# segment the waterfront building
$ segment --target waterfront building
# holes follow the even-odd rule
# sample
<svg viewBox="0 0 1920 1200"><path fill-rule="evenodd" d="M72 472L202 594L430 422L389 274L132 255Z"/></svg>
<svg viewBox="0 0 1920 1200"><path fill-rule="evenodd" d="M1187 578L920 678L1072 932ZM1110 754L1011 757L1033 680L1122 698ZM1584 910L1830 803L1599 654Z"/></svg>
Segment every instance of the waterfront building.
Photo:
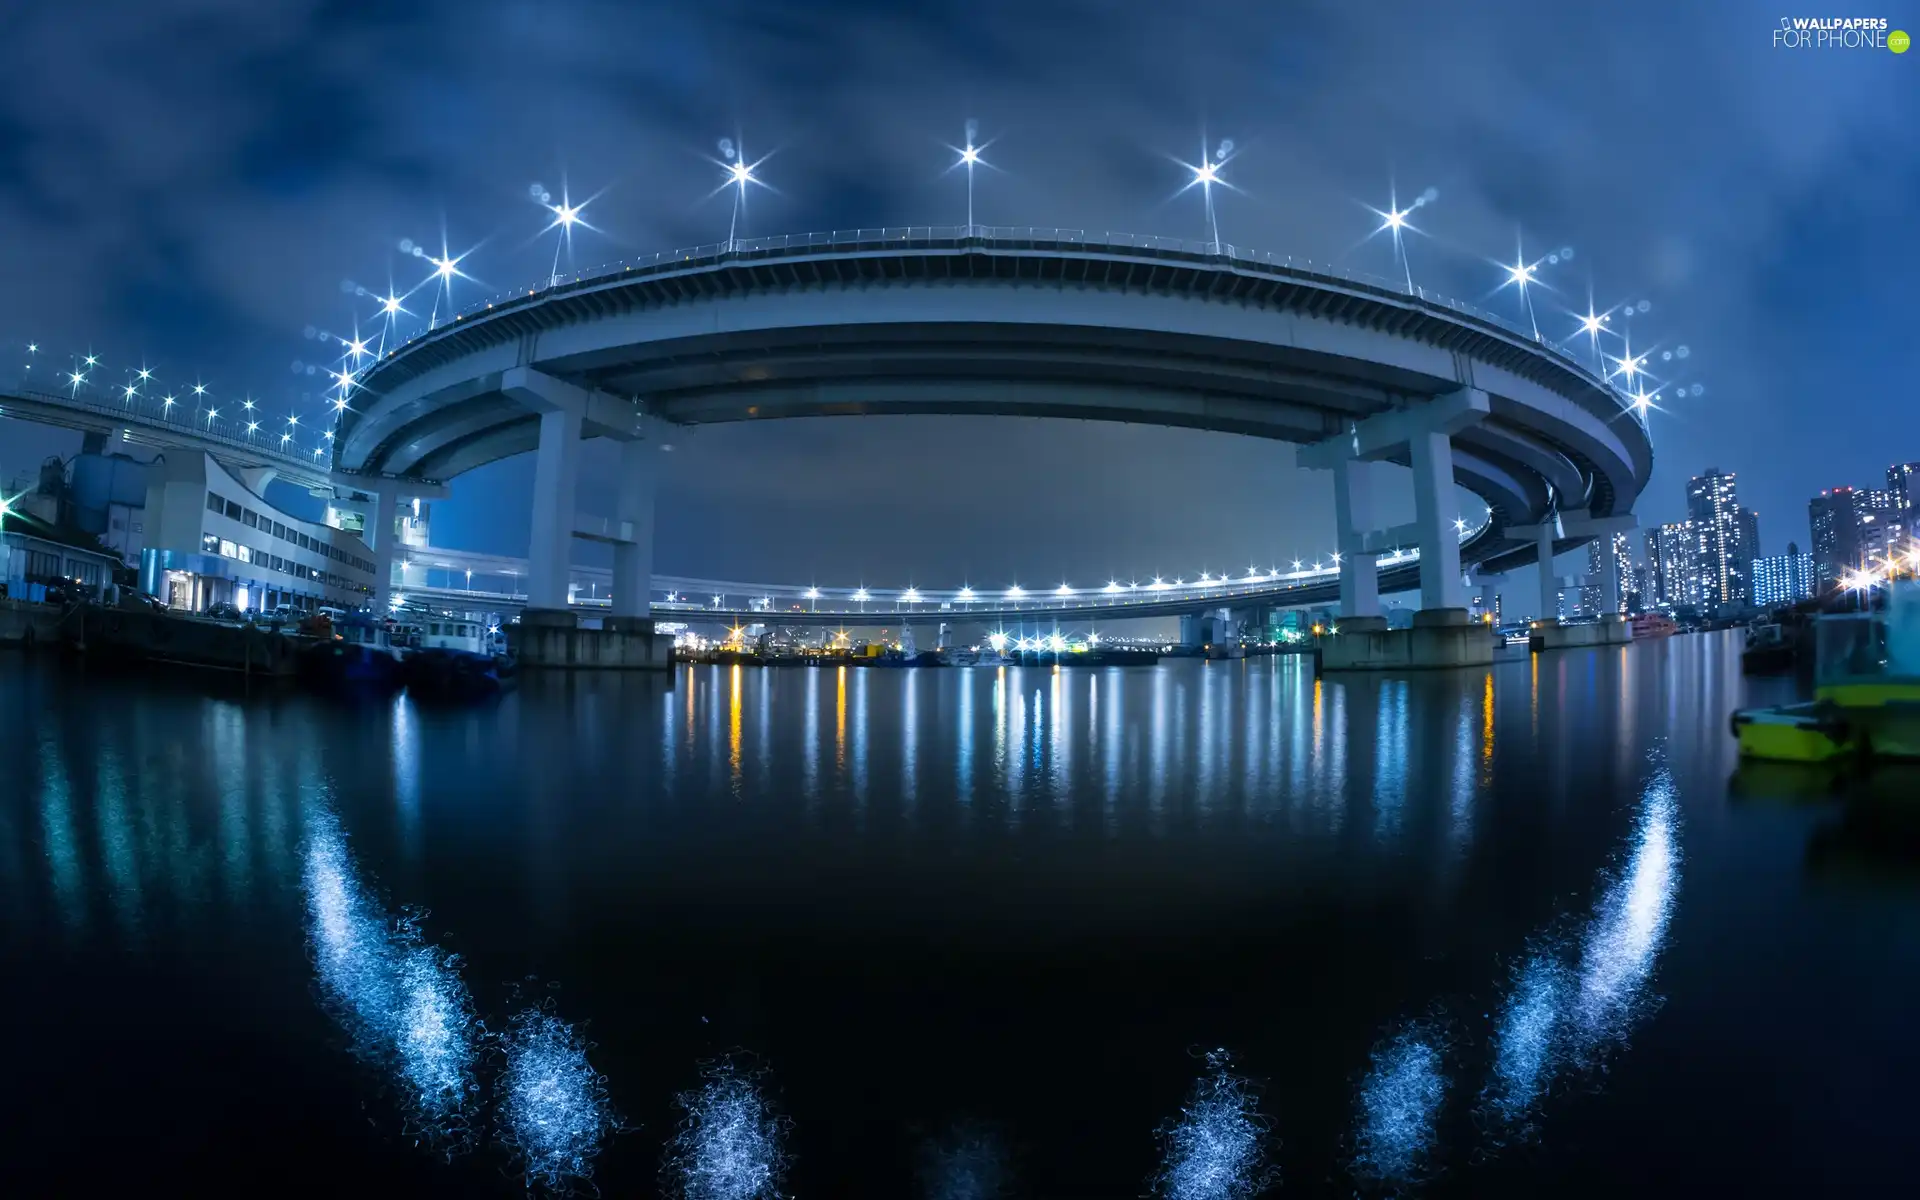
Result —
<svg viewBox="0 0 1920 1200"><path fill-rule="evenodd" d="M55 584L78 585L84 593L98 600L112 580L119 559L110 552L73 545L56 531L54 526L28 510L16 510L9 504L0 504L0 581L10 599L44 600L46 587Z"/></svg>
<svg viewBox="0 0 1920 1200"><path fill-rule="evenodd" d="M1798 602L1814 595L1813 555L1799 552L1797 544L1789 543L1786 555L1760 557L1755 560L1753 579L1753 604L1765 608Z"/></svg>
<svg viewBox="0 0 1920 1200"><path fill-rule="evenodd" d="M230 603L244 612L288 606L306 611L325 605L354 609L368 604L373 594L375 563L358 533L292 517L269 504L260 494L205 453L171 452L149 464L143 519L148 543L141 553L140 588L178 610L200 612L217 603Z"/></svg>

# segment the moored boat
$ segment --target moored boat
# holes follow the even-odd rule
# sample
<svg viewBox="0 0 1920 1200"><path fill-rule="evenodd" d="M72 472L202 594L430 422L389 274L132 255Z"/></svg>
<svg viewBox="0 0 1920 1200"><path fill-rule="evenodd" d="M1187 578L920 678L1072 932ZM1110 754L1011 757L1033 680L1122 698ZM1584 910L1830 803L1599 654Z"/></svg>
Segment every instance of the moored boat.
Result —
<svg viewBox="0 0 1920 1200"><path fill-rule="evenodd" d="M402 679L409 692L417 698L436 699L461 699L482 697L499 693L514 677L510 659L490 653L490 639L485 624L472 620L448 618L427 620L418 627L417 646L402 661Z"/></svg>
<svg viewBox="0 0 1920 1200"><path fill-rule="evenodd" d="M1815 653L1815 702L1741 711L1733 715L1732 730L1743 756L1776 761L1819 763L1853 752L1876 759L1920 758L1920 583L1904 580L1892 586L1885 609L1821 615L1812 624Z"/></svg>
<svg viewBox="0 0 1920 1200"><path fill-rule="evenodd" d="M368 617L356 614L346 616L327 625L332 634L309 645L299 656L299 674L307 683L325 690L382 693L397 690L401 683L401 660L398 650L391 645L386 628Z"/></svg>
<svg viewBox="0 0 1920 1200"><path fill-rule="evenodd" d="M1816 702L1739 711L1732 715L1731 727L1742 755L1763 760L1812 763L1825 762L1853 753L1857 749L1854 728L1837 704Z"/></svg>
<svg viewBox="0 0 1920 1200"><path fill-rule="evenodd" d="M1671 635L1679 631L1677 623L1663 614L1650 612L1635 615L1631 621L1631 635L1634 640Z"/></svg>

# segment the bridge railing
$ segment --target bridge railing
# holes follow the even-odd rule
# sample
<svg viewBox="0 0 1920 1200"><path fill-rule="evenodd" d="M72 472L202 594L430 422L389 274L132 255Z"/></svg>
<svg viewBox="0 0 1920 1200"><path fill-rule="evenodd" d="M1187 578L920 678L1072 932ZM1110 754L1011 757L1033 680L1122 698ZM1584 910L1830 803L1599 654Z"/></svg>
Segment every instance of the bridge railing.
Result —
<svg viewBox="0 0 1920 1200"><path fill-rule="evenodd" d="M985 614L1044 616L1063 613L1102 612L1115 615L1173 605L1225 605L1287 597L1304 589L1323 588L1338 581L1339 566L1330 565L1253 576L1131 586L1111 592L1103 588L1079 589L1064 595L1050 591L1009 596L1002 592L974 593L964 597L957 591L925 591L908 601L904 590L803 588L799 585L762 585L656 576L652 604L657 611L688 615L711 614L719 618L759 612L773 618L803 610L809 617L831 616L873 620L896 618L958 619ZM475 588L473 574L459 568L416 562L403 565L403 580L395 592L453 602L522 604L527 596L514 572L483 572ZM1419 562L1418 548L1403 548L1377 556L1382 569L1406 568ZM606 605L609 598L590 592L570 599L574 607ZM1488 530L1485 522L1461 531L1462 543L1470 543ZM503 574L514 580L504 591L497 586ZM443 586L433 582L436 569L449 581ZM855 599L856 590L870 593L864 601ZM465 573L466 587L455 583ZM409 575L415 569L421 573L417 581Z"/></svg>
<svg viewBox="0 0 1920 1200"><path fill-rule="evenodd" d="M180 420L151 412L144 403L104 404L70 395L28 387L0 385L0 409L5 407L4 394L23 400L98 417L103 424L163 430L196 443L210 443L245 451L248 457L261 460L262 464L286 468L289 472L309 474L317 470L324 473L327 465L321 458L286 452L265 442L216 430L203 420Z"/></svg>
<svg viewBox="0 0 1920 1200"><path fill-rule="evenodd" d="M1592 368L1567 349L1518 324L1514 320L1408 282L1327 263L1229 243L1112 231L1028 226L930 225L874 227L732 239L638 256L553 276L540 286L497 293L459 310L455 316L416 332L386 354L388 358L423 337L498 307L524 303L546 292L607 282L623 275L691 268L719 261L751 261L818 253L980 248L1001 251L1076 249L1183 258L1257 270L1309 276L1417 300L1493 327L1538 347L1582 374L1593 375Z"/></svg>

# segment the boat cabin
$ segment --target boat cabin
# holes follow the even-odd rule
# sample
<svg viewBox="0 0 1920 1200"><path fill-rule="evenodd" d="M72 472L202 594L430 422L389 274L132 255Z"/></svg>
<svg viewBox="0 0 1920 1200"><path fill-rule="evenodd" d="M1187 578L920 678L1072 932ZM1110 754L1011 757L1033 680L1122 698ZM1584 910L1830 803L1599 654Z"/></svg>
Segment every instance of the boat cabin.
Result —
<svg viewBox="0 0 1920 1200"><path fill-rule="evenodd" d="M457 618L430 619L422 623L417 645L424 649L446 649L490 656L493 652L486 622Z"/></svg>
<svg viewBox="0 0 1920 1200"><path fill-rule="evenodd" d="M333 627L337 638L347 643L390 654L394 653L387 628L368 619L349 616L334 622Z"/></svg>

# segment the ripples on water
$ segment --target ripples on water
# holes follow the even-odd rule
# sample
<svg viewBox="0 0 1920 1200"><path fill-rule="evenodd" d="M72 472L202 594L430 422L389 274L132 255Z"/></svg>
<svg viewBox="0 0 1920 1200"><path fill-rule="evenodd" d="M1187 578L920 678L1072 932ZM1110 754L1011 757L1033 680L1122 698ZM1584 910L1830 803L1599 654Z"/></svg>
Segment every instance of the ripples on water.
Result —
<svg viewBox="0 0 1920 1200"><path fill-rule="evenodd" d="M1178 1118L1160 1131L1164 1160L1155 1181L1155 1194L1167 1200L1237 1200L1258 1195L1277 1181L1277 1173L1268 1167L1266 1141L1269 1124L1259 1112L1250 1082L1229 1072L1229 1055L1220 1049L1206 1054L1209 1073L1197 1080Z"/></svg>
<svg viewBox="0 0 1920 1200"><path fill-rule="evenodd" d="M675 1098L684 1118L668 1149L662 1178L670 1194L686 1200L774 1200L786 1170L784 1119L773 1111L761 1091L764 1073L749 1071L731 1057L705 1066L700 1086Z"/></svg>
<svg viewBox="0 0 1920 1200"><path fill-rule="evenodd" d="M1398 1030L1375 1048L1358 1096L1360 1109L1353 1168L1359 1177L1401 1183L1417 1180L1427 1167L1441 1105L1448 1090L1437 1032L1422 1023Z"/></svg>
<svg viewBox="0 0 1920 1200"><path fill-rule="evenodd" d="M503 1066L497 1085L500 1109L500 1137L511 1150L529 1184L558 1192L589 1180L605 1139L618 1128L603 1079L589 1062L583 1034L542 1007L525 1009L512 1019L501 1046Z"/></svg>
<svg viewBox="0 0 1920 1200"><path fill-rule="evenodd" d="M318 811L309 816L309 840L304 869L313 955L323 998L352 1038L356 1053L371 1063L393 1068L410 1128L424 1140L451 1153L466 1146L477 1089L473 1076L479 1040L485 1036L459 972L459 960L424 942L418 914L391 919L357 875L340 825L330 812Z"/></svg>
<svg viewBox="0 0 1920 1200"><path fill-rule="evenodd" d="M1670 769L1659 761L1643 790L1625 858L1604 877L1591 915L1577 934L1561 938L1539 937L1519 965L1496 1017L1492 1077L1482 1096L1482 1124L1496 1141L1534 1131L1538 1108L1561 1072L1593 1070L1609 1050L1624 1044L1635 1022L1657 1003L1647 986L1664 941L1678 883L1679 866L1676 789Z"/></svg>
<svg viewBox="0 0 1920 1200"><path fill-rule="evenodd" d="M523 793L582 798L537 808L538 864L592 875L602 855L585 832L610 833L623 853L656 846L658 875L707 849L674 826L710 818L703 770L758 806L728 805L713 842L781 885L824 890L820 880L781 878L756 846L809 838L798 849L847 874L891 853L939 886L957 886L919 845L995 866L1031 853L1036 875L1071 860L1040 857L1064 845L1123 879L1142 850L1184 872L1169 847L1203 865L1172 880L1188 893L1239 867L1234 851L1247 846L1261 886L1323 865L1308 846L1367 886L1430 866L1435 887L1451 887L1483 827L1533 814L1479 807L1496 768L1493 675L1456 694L1433 684L1294 682L1278 665L1264 675L1223 671L973 676L903 682L899 753L885 749L885 675L855 671L806 677L794 726L806 732L796 767L766 714L780 677L709 673L661 706L661 778L691 781L620 805L622 821L598 824L597 779L577 763L633 755L631 705L619 723L520 696L519 726L489 717L421 727L395 717L393 827L407 860L430 835L451 846L447 820L498 840ZM287 737L336 738L331 751L364 747L308 713L274 731L260 709L208 701L207 742L183 753L218 767L201 777L156 775L143 794L141 741L100 754L96 778L85 755L42 734L21 740L25 802L0 814L5 882L70 939L111 919L151 942L167 934L166 909L141 917L160 887L179 888L182 909L225 891L236 907L297 873L317 993L359 1057L380 1070L410 1135L449 1157L490 1136L513 1156L530 1188L591 1187L598 1155L621 1126L584 1031L539 1005L486 1029L459 958L428 942L424 913L390 905L335 810L354 778L371 799L348 815L376 846L386 798L347 767L328 766L321 800L276 768ZM1418 1183L1468 1148L1440 1145L1445 1109L1471 1105L1480 1151L1541 1135L1555 1090L1602 1065L1654 1005L1649 986L1672 916L1680 870L1677 784L1658 761L1642 784L1627 836L1585 914L1563 914L1525 942L1484 1019L1404 1017L1445 1010L1410 998L1361 1066L1351 1051L1333 1065L1352 1097L1320 1144L1340 1147L1355 1180L1395 1188ZM1156 1170L1141 1135L1179 1094L1169 1090L1107 1132L1134 1180L1153 1168L1152 1193L1168 1200L1236 1200L1277 1190L1279 1141L1248 1082L1216 1051L1159 1137ZM793 1129L766 1097L767 1077L730 1058L705 1069L698 1086L678 1097L679 1128L649 1131L645 1170L665 1136L664 1189L687 1200L757 1200L783 1194ZM919 1147L919 1181L930 1200L1024 1194L1001 1136L964 1127ZM456 762L485 762L446 786L460 804L422 800L422 775ZM623 1096L665 1095L672 1085L608 1062ZM879 780L899 771L903 817L884 808ZM1104 903L1126 898L1089 873L1073 884ZM1541 720L1538 688L1515 712L1522 724ZM640 791L639 778L596 765L610 784ZM910 849L879 852L867 822ZM693 737L700 703L717 723L704 740ZM1446 782L1441 802L1421 799L1421 779ZM1194 1024L1169 1036L1239 1035ZM812 1096L818 1077L788 1081L796 1096ZM214 798L203 824L192 804L201 791ZM781 808L781 780L792 779L795 805ZM1576 888L1592 878L1592 859L1581 858ZM1625 753L1615 788L1636 777ZM501 751L519 737L538 752ZM487 937L477 919L460 935ZM221 887L191 884L214 871Z"/></svg>

